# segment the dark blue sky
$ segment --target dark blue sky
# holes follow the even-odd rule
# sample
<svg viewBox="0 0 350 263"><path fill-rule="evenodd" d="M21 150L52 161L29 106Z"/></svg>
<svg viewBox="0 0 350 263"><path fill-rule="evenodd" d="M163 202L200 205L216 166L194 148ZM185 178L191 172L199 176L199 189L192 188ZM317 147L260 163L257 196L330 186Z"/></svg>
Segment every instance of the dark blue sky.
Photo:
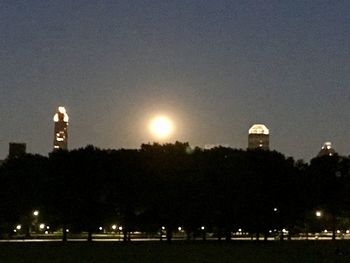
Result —
<svg viewBox="0 0 350 263"><path fill-rule="evenodd" d="M350 155L350 1L268 1L219 1L167 1L163 0L145 1L86 1L81 0L69 1L32 0L28 1L2 0L0 4L0 159L6 157L9 141L27 142L28 152L46 154L53 148L53 115L58 105L66 105L70 117L69 148L75 148L91 144L103 148L138 148L141 143L152 141L146 127L149 117L158 112L168 113L176 122L177 130L172 140L187 141L196 146L208 144L224 144L236 148L247 148L247 132L252 123L265 123L270 130L271 147L287 155L308 160L317 154L324 141L332 141L338 153Z"/></svg>

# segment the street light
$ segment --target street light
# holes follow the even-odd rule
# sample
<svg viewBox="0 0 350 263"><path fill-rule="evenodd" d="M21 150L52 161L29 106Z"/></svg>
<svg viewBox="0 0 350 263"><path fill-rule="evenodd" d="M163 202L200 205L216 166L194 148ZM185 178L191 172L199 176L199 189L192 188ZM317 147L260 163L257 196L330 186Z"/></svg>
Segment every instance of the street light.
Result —
<svg viewBox="0 0 350 263"><path fill-rule="evenodd" d="M204 240L206 240L206 230L205 226L201 226L201 228L200 228L202 232L203 241Z"/></svg>
<svg viewBox="0 0 350 263"><path fill-rule="evenodd" d="M35 233L38 229L38 224L37 226L38 222L39 214L39 210L34 210L32 213L32 217L27 219L29 220L28 224L29 224L28 228L28 232L26 233L26 237L30 237L32 232L32 228L36 229L35 230Z"/></svg>
<svg viewBox="0 0 350 263"><path fill-rule="evenodd" d="M316 211L315 215L317 216L315 217L321 217L322 216L322 212L320 211Z"/></svg>

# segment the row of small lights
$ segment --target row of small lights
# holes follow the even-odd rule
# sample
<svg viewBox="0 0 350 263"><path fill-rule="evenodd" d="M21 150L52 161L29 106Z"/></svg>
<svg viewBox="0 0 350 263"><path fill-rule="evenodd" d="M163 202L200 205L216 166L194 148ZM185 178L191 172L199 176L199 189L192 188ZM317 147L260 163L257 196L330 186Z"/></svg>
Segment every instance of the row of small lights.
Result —
<svg viewBox="0 0 350 263"><path fill-rule="evenodd" d="M48 230L51 228L48 226L44 226L46 225L42 223L42 224L39 225L39 229L42 230L46 229ZM22 225L19 224L19 226L18 224L14 230L14 232L16 232L22 229ZM49 232L47 231L44 232L47 234L46 232Z"/></svg>
<svg viewBox="0 0 350 263"><path fill-rule="evenodd" d="M117 225L112 225L111 229L115 230L118 228L119 232L120 231L124 230L122 226L117 227ZM315 215L318 217L320 217L322 216L322 212L320 211L316 211ZM34 216L38 216L40 211L36 210L32 212ZM16 232L18 231L16 230L21 230L21 225L17 225L15 230L13 231ZM40 224L39 227L42 230L44 230L45 226L45 224ZM278 210L279 209L275 207L272 211L277 212ZM183 228L179 226L178 229L178 231L182 231L183 229ZM200 230L205 230L205 226L201 226ZM285 232L289 232L285 229L282 229L282 232L287 233ZM101 227L100 225L99 230L102 231L103 229L102 225ZM238 232L242 232L242 229L240 228L239 227ZM160 229L165 230L165 228L163 225ZM350 230L346 230L346 233L349 234L350 232ZM337 229L337 233L339 233L342 231L338 230ZM47 226L46 229L49 230L49 226ZM69 232L69 229L66 229L66 232ZM272 233L272 229L268 232ZM325 233L327 233L327 230L324 230ZM49 231L45 231L46 234Z"/></svg>
<svg viewBox="0 0 350 263"><path fill-rule="evenodd" d="M39 227L42 231L43 230L46 228L45 234L48 234L48 230L51 228L48 226L45 227L45 224L40 224ZM123 227L121 226L117 227L117 225L112 225L111 229L116 230L122 231L123 229ZM14 232L20 231L22 229L22 225L18 225L17 225L15 230L14 228ZM289 231L283 228L282 231L283 233L287 233ZM269 233L275 232L278 230L276 229L274 230L269 230ZM205 226L201 226L200 230L205 230ZM178 227L178 231L182 231L183 229L182 227ZM350 230L345 230L346 234L350 234ZM343 231L340 230L335 231L339 234ZM101 231L104 229L100 225L99 230ZM238 232L242 232L242 229L240 228L239 227ZM165 228L163 225L160 229L165 230ZM322 232L327 233L328 233L328 229L327 231L326 229ZM66 229L67 234L69 230L70 229Z"/></svg>
<svg viewBox="0 0 350 263"><path fill-rule="evenodd" d="M119 229L117 230L122 231L123 229L123 227L121 226L117 227L117 225L113 225L110 227L114 230L115 230ZM183 231L183 229L180 225L177 229L179 230L177 231ZM201 228L201 230L205 230L205 226L201 226L200 230ZM101 225L99 228L100 232L101 230L102 232L103 228ZM164 230L166 229L165 226L162 226L161 229Z"/></svg>
<svg viewBox="0 0 350 263"><path fill-rule="evenodd" d="M121 226L117 227L117 225L112 225L112 227L110 227L114 230L118 230L117 229L120 231L124 230L123 229L123 227ZM99 231L100 229L102 232L103 228L104 227L99 227Z"/></svg>
<svg viewBox="0 0 350 263"><path fill-rule="evenodd" d="M337 230L336 233L340 234L342 231L341 230ZM345 233L348 234L350 233L350 230L346 230ZM328 233L328 230L325 230L322 232L327 233Z"/></svg>
<svg viewBox="0 0 350 263"><path fill-rule="evenodd" d="M121 226L117 227L117 225L113 225L110 227L114 230L115 230L119 229L117 230L122 231L123 229L123 227ZM179 230L177 231L183 231L183 229L180 225L177 229ZM201 230L205 230L205 226L201 226L200 230L201 228ZM101 230L102 232L103 228L101 225L99 228L100 232ZM166 229L165 226L162 226L161 229L164 230Z"/></svg>
<svg viewBox="0 0 350 263"><path fill-rule="evenodd" d="M123 228L122 226L113 225L111 226L112 230L117 230L117 229L122 232ZM39 227L42 231L43 230L45 229L45 224L40 224ZM17 225L15 230L13 231L16 232L17 232L16 229L19 230L21 230L22 226L21 225ZM177 231L183 231L183 229L180 225L177 229L179 230ZM101 231L103 230L103 227L101 225L98 229ZM205 226L201 226L200 228L201 230L205 230ZM285 229L282 229L282 232L289 232ZM166 229L165 226L162 226L161 229L164 230ZM238 232L242 232L242 229L240 228L239 227ZM47 228L49 231L50 227L48 226L46 226L46 230ZM69 229L66 229L66 232L69 232ZM271 233L272 233L272 230L268 231ZM347 232L348 233L350 233L348 229ZM277 230L275 229L274 231L276 232ZM323 231L326 232L327 232L327 230Z"/></svg>
<svg viewBox="0 0 350 263"><path fill-rule="evenodd" d="M118 227L118 226L114 224L111 226L112 230L117 230L122 231L123 229L123 227L121 226ZM33 216L38 217L39 213L38 209L33 211ZM14 232L21 230L22 226L17 224L16 229L14 229ZM43 230L45 229L45 224L40 224L39 227L42 231ZM178 231L183 231L183 229L180 225L178 228ZM205 230L205 226L201 226L200 229L204 231ZM101 231L103 230L103 227L101 225L98 229ZM165 226L162 226L161 229L164 230L165 230ZM46 226L46 228L48 230L51 228L48 226ZM68 233L69 231L69 229L64 230ZM274 208L274 211L277 211L277 208ZM48 231L45 231L45 234L48 234ZM242 232L242 230L240 229L237 231Z"/></svg>
<svg viewBox="0 0 350 263"><path fill-rule="evenodd" d="M180 225L177 229L179 230L177 231L183 231L183 229ZM201 230L205 230L205 226L201 226L200 228ZM165 230L165 228L163 225L161 229L164 230Z"/></svg>

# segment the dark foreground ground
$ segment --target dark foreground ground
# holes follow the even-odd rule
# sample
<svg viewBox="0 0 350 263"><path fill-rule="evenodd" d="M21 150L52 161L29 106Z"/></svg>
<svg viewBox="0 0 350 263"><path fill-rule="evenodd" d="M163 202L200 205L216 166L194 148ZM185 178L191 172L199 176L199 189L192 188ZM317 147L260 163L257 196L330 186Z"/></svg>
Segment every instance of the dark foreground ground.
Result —
<svg viewBox="0 0 350 263"><path fill-rule="evenodd" d="M72 242L64 243L56 242L24 243L0 243L0 263L14 262L17 263L28 262L39 263L43 262L53 263L60 262L65 263L76 262L89 263L93 262L134 263L162 262L166 263L179 262L201 263L212 262L267 262L271 263L276 262L350 262L350 241L339 241L335 242L327 241L310 241L260 242L258 243L246 241L236 241L229 243L221 242L208 242L204 243L198 242L193 243L181 242L175 242L171 244L161 243L141 242L137 242L126 244L119 242L95 242L91 243L83 242Z"/></svg>

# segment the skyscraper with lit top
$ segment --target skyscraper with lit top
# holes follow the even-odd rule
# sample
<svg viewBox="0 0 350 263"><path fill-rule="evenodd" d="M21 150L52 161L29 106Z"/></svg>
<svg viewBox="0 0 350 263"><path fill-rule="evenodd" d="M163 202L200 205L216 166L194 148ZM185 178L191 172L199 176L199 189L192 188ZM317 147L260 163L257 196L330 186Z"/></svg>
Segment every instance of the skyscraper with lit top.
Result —
<svg viewBox="0 0 350 263"><path fill-rule="evenodd" d="M269 129L263 124L255 124L249 129L248 134L248 149L256 149L269 150Z"/></svg>
<svg viewBox="0 0 350 263"><path fill-rule="evenodd" d="M336 154L335 150L333 149L332 144L331 142L325 142L322 147L317 156L317 157L326 156L331 156Z"/></svg>
<svg viewBox="0 0 350 263"><path fill-rule="evenodd" d="M61 106L60 106L55 114L53 119L54 121L54 141L53 146L54 150L62 149L63 150L67 150L68 148L68 130L67 132L69 118L65 108Z"/></svg>

